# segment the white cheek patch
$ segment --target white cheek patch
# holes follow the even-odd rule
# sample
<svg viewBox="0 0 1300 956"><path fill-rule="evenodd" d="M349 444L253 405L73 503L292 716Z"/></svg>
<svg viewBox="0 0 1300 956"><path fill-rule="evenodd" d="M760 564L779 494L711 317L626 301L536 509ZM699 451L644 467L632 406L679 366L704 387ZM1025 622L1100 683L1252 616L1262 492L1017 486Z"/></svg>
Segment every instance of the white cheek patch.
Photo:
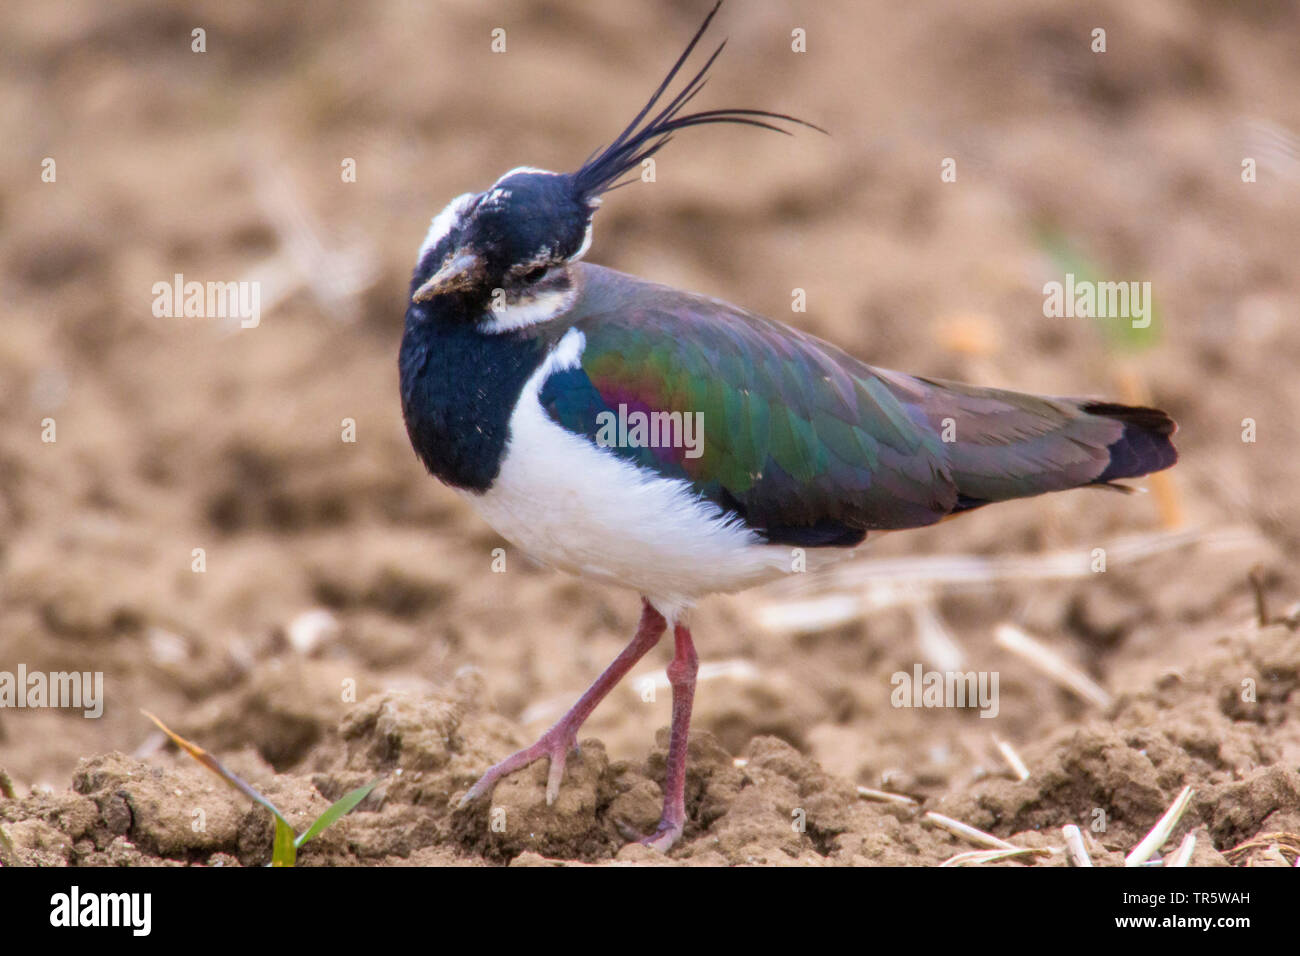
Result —
<svg viewBox="0 0 1300 956"><path fill-rule="evenodd" d="M463 218L476 196L474 193L465 193L455 198L432 220L430 228L419 251L419 261L455 228L462 222Z"/></svg>
<svg viewBox="0 0 1300 956"><path fill-rule="evenodd" d="M496 308L490 308L488 316L478 326L479 330L488 334L497 334L523 328L550 320L568 311L576 300L577 290L571 288L560 290L547 290L523 295L515 302Z"/></svg>

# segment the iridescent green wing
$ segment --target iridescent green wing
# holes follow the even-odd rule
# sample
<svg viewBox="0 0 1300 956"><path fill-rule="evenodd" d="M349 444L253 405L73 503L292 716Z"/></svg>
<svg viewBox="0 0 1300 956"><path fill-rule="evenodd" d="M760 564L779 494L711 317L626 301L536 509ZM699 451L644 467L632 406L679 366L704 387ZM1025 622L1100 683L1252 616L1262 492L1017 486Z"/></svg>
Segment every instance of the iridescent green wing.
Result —
<svg viewBox="0 0 1300 956"><path fill-rule="evenodd" d="M980 504L1141 474L1172 464L1171 423L1161 412L971 387L871 368L812 336L722 303L592 268L601 283L575 311L572 327L586 339L578 366L554 373L541 388L541 403L556 422L644 469L688 482L695 491L775 542L811 545L856 544L868 530L918 527ZM636 424L657 415L658 427L636 432Z"/></svg>

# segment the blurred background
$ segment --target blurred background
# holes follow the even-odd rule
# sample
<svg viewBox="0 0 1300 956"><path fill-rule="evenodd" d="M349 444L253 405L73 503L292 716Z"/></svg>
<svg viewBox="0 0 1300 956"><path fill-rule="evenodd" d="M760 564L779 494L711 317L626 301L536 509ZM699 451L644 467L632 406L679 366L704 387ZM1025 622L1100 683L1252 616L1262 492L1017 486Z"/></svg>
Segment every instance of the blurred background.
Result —
<svg viewBox="0 0 1300 956"><path fill-rule="evenodd" d="M401 426L395 365L409 274L430 219L451 199L519 165L571 170L638 111L708 10L702 2L396 0L300 3L55 0L6 4L0 66L0 669L104 670L108 704L99 721L55 710L0 712L0 763L18 787L65 788L79 757L149 745L145 706L218 753L249 748L276 772L304 767L344 713L338 682L356 680L359 699L387 687L424 692L476 667L485 705L518 724L521 741L541 730L625 644L639 612L637 597L533 567L421 470ZM1295 3L1180 0L1047 5L1027 0L928 0L912 4L735 0L723 7L710 36L730 41L697 105L787 111L831 131L784 137L737 127L685 131L659 156L655 182L614 192L597 218L590 261L728 300L810 331L879 366L1030 391L1149 400L1177 418L1182 463L1144 497L1081 492L1003 505L939 527L873 541L856 573L709 603L695 617L701 659L717 666L699 688L697 724L738 754L755 734L774 734L853 782L942 795L996 765L988 728L1023 747L1103 713L997 643L998 626L1015 625L1115 695L1195 664L1224 635L1255 619L1258 592L1277 616L1293 605L1300 530L1297 256L1300 252L1300 10ZM1001 716L892 710L889 675L918 661L1002 671ZM1151 283L1156 319L1141 333L1121 319L1045 318L1043 286L1066 277ZM260 282L261 323L154 316L152 286L185 280ZM616 757L643 760L669 707L622 687L587 726ZM1273 730L1274 758L1300 753L1294 727ZM1086 565L1096 547L1111 556L1104 574ZM806 290L807 312L791 312L792 289ZM497 547L506 548L507 573L490 571Z"/></svg>

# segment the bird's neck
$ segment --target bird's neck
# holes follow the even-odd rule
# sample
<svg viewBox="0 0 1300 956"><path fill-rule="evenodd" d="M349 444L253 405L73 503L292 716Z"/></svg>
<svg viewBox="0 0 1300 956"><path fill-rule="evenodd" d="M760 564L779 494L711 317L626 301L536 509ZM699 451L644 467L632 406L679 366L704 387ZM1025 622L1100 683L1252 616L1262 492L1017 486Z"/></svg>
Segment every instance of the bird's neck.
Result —
<svg viewBox="0 0 1300 956"><path fill-rule="evenodd" d="M449 485L475 491L487 491L498 473L509 434L509 421L526 381L543 361L547 346L541 337L510 333L486 334L478 328L480 317L466 314L464 304L441 296L428 302L410 304L398 359L403 415L412 446L430 472Z"/></svg>

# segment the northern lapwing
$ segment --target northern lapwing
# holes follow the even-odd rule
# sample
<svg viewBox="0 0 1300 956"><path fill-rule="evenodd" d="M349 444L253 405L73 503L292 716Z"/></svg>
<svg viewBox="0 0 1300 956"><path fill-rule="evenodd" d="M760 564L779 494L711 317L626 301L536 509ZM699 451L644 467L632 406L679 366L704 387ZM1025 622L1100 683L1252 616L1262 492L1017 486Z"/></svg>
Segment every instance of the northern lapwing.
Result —
<svg viewBox="0 0 1300 956"><path fill-rule="evenodd" d="M763 110L717 109L687 113L723 43L673 98L664 97L718 10L716 5L651 98L617 138L570 174L519 166L482 191L457 196L431 223L414 272L399 359L402 409L410 441L429 472L459 492L493 528L525 553L555 568L637 590L644 600L640 623L631 642L567 713L535 743L486 770L461 803L488 794L499 779L543 757L549 758L548 802L558 794L567 755L589 713L672 626L676 650L667 671L672 690L672 718L661 822L645 843L666 851L683 832L686 747L698 663L686 614L705 595L746 589L791 572L795 548L812 564L846 554L873 532L921 527L991 503L1144 475L1173 465L1175 423L1161 410L1083 399L1042 397L909 375L866 365L825 341L722 301L582 262L592 243L592 220L604 196L684 128L734 123L778 130L803 121Z"/></svg>

